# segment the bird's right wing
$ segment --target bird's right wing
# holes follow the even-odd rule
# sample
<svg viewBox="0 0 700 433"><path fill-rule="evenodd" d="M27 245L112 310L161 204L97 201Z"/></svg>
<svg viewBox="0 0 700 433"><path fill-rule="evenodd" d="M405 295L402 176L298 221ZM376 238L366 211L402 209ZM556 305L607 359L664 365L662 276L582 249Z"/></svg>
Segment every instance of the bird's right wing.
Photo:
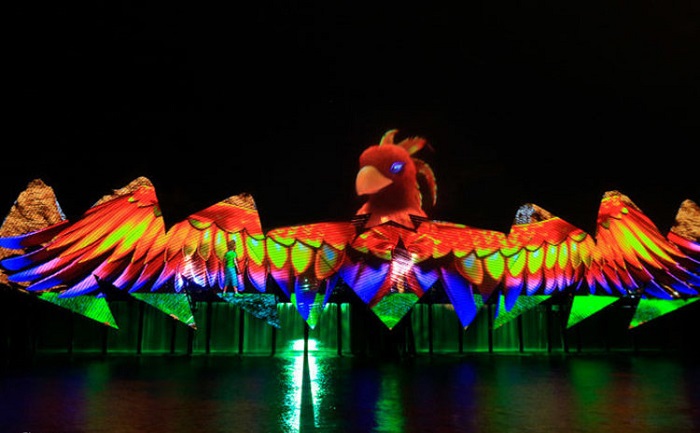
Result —
<svg viewBox="0 0 700 433"><path fill-rule="evenodd" d="M598 218L597 234L593 236L533 204L523 206L508 234L449 222L423 221L414 231L394 224L381 224L363 232L356 237L346 252L341 277L353 290L391 329L432 286L442 286L463 326L468 326L482 306L488 303L496 304L496 318L499 325L556 294L573 300L572 309L574 317L585 310L589 313L624 297L637 304L639 315L635 316L634 323L664 314L700 298L700 242L672 232L666 237L628 198L611 191L602 200Z"/></svg>
<svg viewBox="0 0 700 433"><path fill-rule="evenodd" d="M25 289L32 292L55 291L66 297L99 292L101 281L112 282L122 275L132 275L133 279L146 264L148 255L164 237L164 226L153 188L146 179L138 179L111 199L99 202L91 208L78 220L72 223L66 220L45 228L0 239L0 247L19 251L14 255L3 259L0 265L7 274L10 282L27 284Z"/></svg>

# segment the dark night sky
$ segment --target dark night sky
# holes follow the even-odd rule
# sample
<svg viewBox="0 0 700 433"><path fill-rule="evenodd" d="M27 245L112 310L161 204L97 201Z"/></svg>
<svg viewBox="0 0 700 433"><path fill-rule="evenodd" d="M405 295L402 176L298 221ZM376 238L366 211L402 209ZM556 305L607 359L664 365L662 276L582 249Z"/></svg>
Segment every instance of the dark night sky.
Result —
<svg viewBox="0 0 700 433"><path fill-rule="evenodd" d="M67 216L74 220L100 197L142 175L154 182L167 222L173 222L229 196L244 192L253 193L264 228L350 217L362 202L353 194L358 155L388 129L397 127L400 135L424 135L435 151L418 154L434 168L440 188L434 218L507 231L519 205L530 201L587 230L592 230L602 193L615 188L628 195L664 231L668 229L683 198L700 199L697 158L688 153L700 144L700 10L689 1L679 5L653 1L535 2L467 2L458 10L425 2L419 6L376 6L362 9L343 2L318 2L313 6L291 6L285 2L260 2L223 8L196 4L147 6L139 2L95 2L84 6L19 4L8 18L10 36L4 56L8 97L0 192L0 205L7 209L31 179L41 178L54 189Z"/></svg>

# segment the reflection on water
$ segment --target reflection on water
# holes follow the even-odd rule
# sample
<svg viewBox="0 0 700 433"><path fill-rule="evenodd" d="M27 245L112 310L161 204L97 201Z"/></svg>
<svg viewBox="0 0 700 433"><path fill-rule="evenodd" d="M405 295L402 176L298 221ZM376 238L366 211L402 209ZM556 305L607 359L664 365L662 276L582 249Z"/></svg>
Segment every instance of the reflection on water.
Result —
<svg viewBox="0 0 700 433"><path fill-rule="evenodd" d="M514 355L424 356L392 360L344 357L314 347L311 339L305 351L303 345L275 356L246 357L212 356L163 356L38 359L27 365L8 365L0 376L0 424L5 432L266 432L545 432L693 432L700 428L700 368L697 360L638 355Z"/></svg>
<svg viewBox="0 0 700 433"><path fill-rule="evenodd" d="M292 351L285 356L286 361L283 372L282 382L286 389L281 427L284 432L300 432L304 428L320 428L320 420L319 407L323 406L323 399L325 391L322 387L325 372L323 368L319 372L319 365L317 361L315 340L309 340L305 348L303 339L292 342Z"/></svg>

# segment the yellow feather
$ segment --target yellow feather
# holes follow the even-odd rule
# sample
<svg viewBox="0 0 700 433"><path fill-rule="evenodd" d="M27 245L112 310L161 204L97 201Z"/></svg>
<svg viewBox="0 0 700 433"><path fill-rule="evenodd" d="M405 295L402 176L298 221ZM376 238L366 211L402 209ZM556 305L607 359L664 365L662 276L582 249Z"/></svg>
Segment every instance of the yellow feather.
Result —
<svg viewBox="0 0 700 433"><path fill-rule="evenodd" d="M283 268L286 264L289 258L288 251L287 247L275 241L270 238L267 238L266 247L267 251L267 255L272 265L275 269L279 269Z"/></svg>
<svg viewBox="0 0 700 433"><path fill-rule="evenodd" d="M307 270L312 261L313 251L312 249L300 242L298 242L292 247L291 254L291 259L292 265L297 275L302 273Z"/></svg>

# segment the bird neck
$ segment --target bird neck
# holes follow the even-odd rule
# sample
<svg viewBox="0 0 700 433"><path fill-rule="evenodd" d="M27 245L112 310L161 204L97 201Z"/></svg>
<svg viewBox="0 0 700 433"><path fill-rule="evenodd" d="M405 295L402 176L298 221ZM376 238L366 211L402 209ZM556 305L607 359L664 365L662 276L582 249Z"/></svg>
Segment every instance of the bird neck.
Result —
<svg viewBox="0 0 700 433"><path fill-rule="evenodd" d="M368 200L357 212L358 215L369 214L369 218L364 227L369 227L392 221L403 226L410 228L416 228L410 216L415 216L427 218L427 216L421 207L421 198L418 189L399 188L395 189L391 188L372 195Z"/></svg>

